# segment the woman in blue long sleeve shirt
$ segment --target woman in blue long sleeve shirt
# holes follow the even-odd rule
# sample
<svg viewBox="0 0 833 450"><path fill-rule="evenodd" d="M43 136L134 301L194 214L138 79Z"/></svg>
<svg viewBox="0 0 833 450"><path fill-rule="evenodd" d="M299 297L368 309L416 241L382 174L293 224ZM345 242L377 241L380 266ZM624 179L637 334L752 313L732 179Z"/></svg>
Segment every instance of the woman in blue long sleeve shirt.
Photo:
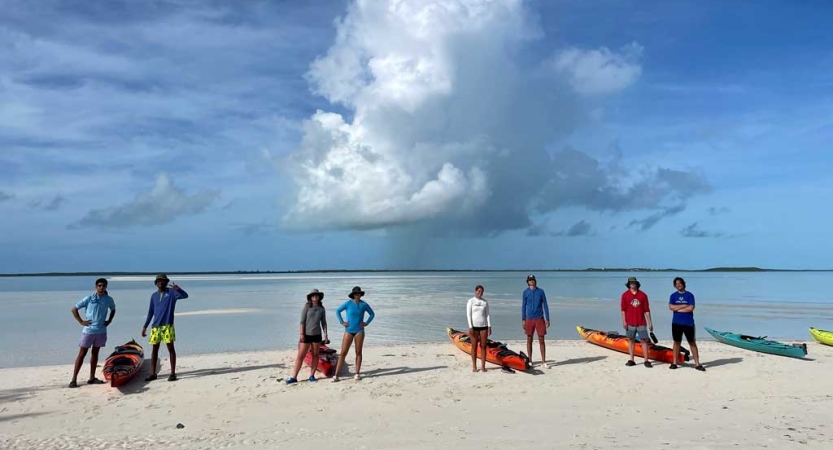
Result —
<svg viewBox="0 0 833 450"><path fill-rule="evenodd" d="M339 374L352 344L355 341L356 362L355 379L360 381L361 377L360 372L362 360L362 348L365 335L364 331L365 327L371 323L375 316L375 314L369 305L360 299L366 293L358 286L354 287L349 295L350 299L341 305L336 311L337 317L339 321L345 328L345 332L343 336L342 347L333 381L336 382L340 381ZM346 312L346 321L342 316L342 312ZM367 319L364 318L366 312L368 316Z"/></svg>

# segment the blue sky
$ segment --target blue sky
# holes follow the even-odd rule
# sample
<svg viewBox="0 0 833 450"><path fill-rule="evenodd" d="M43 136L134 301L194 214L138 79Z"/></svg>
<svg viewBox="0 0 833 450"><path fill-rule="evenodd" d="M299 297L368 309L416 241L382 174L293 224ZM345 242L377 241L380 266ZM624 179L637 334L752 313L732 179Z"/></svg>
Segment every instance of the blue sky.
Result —
<svg viewBox="0 0 833 450"><path fill-rule="evenodd" d="M434 0L430 1L210 2L182 1L133 2L11 1L0 18L0 217L0 272L485 268L679 267L754 266L786 268L831 268L828 199L833 197L833 53L830 26L833 8L825 2L629 2Z"/></svg>

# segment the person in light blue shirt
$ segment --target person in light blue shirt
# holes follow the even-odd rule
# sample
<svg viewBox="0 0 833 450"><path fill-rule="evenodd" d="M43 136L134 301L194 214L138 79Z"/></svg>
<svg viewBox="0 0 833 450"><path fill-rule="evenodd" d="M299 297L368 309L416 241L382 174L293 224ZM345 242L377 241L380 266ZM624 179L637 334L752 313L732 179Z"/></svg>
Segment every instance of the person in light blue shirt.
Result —
<svg viewBox="0 0 833 450"><path fill-rule="evenodd" d="M73 376L69 388L77 388L77 377L89 349L92 348L90 377L86 384L103 384L102 380L96 378L95 374L100 348L106 345L107 337L107 328L113 320L116 310L114 301L107 291L108 281L102 277L95 281L95 292L78 302L71 310L74 317L78 323L84 327L82 331L82 338L79 344L79 351L75 362ZM79 309L85 309L83 320L79 313Z"/></svg>
<svg viewBox="0 0 833 450"><path fill-rule="evenodd" d="M343 337L341 353L339 357L333 382L340 382L339 375L347 354L354 340L356 344L355 380L361 380L362 347L365 335L365 328L373 321L375 314L369 305L360 299L366 293L358 286L354 287L349 295L350 299L336 309L337 318L345 329ZM342 312L346 313L346 321L342 316ZM364 318L367 313L367 319Z"/></svg>

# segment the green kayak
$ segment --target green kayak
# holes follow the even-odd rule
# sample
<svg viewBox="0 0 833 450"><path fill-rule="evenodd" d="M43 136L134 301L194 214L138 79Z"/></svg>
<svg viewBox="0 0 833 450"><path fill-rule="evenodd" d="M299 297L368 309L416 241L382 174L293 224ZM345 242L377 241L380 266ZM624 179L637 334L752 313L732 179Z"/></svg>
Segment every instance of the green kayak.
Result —
<svg viewBox="0 0 833 450"><path fill-rule="evenodd" d="M780 342L764 339L767 337L756 337L727 332L718 331L705 327L706 331L714 337L718 341L725 344L749 350L783 356L798 358L803 358L807 353L807 349L806 344L785 344Z"/></svg>

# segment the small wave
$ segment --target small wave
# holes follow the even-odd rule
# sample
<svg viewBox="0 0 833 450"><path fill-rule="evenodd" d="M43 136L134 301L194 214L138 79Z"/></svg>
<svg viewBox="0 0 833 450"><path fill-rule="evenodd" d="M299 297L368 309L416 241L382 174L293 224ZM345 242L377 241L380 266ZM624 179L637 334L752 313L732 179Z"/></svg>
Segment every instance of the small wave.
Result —
<svg viewBox="0 0 833 450"><path fill-rule="evenodd" d="M258 313L263 311L262 309L254 308L239 308L237 309L219 309L209 310L193 311L177 312L176 315L179 316L186 316L209 315L234 314L247 314Z"/></svg>

